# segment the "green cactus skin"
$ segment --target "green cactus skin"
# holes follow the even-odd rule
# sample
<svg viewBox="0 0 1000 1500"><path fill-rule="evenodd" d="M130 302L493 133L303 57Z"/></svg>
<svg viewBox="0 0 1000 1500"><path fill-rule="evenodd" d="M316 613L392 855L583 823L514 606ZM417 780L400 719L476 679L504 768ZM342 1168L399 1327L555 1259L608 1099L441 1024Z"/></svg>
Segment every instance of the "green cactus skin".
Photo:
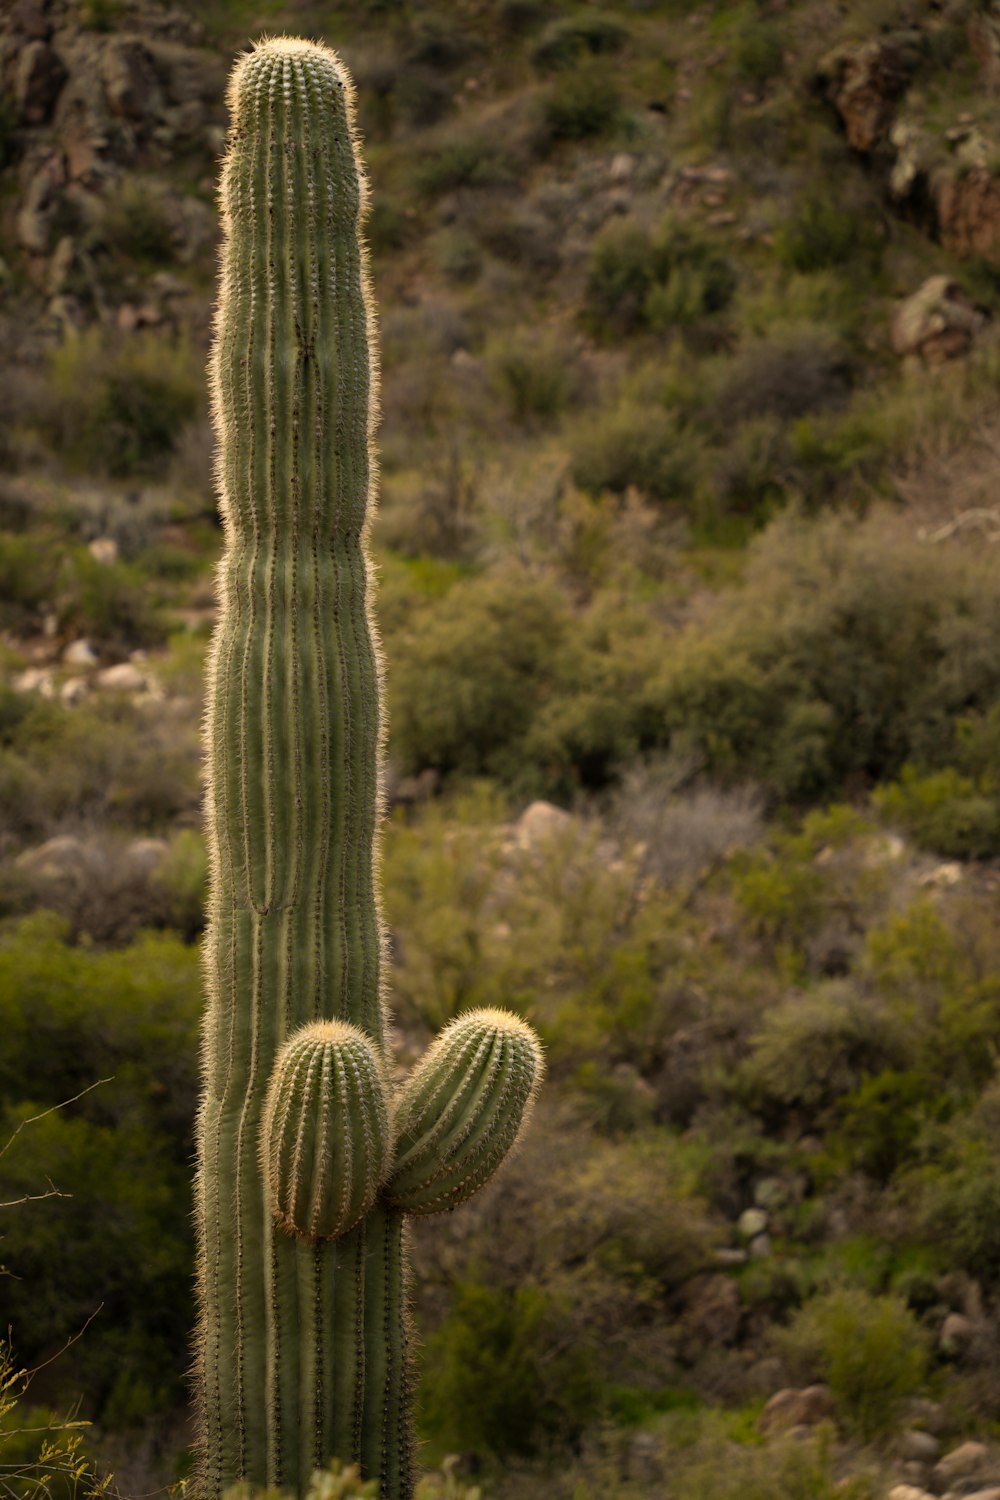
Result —
<svg viewBox="0 0 1000 1500"><path fill-rule="evenodd" d="M397 1140L394 1169L384 1195L393 1206L415 1215L453 1209L477 1191L492 1175L514 1144L537 1086L538 1050L534 1033L519 1018L499 1010L479 1010L459 1016L436 1039L405 1085L397 1104Z"/></svg>
<svg viewBox="0 0 1000 1500"><path fill-rule="evenodd" d="M336 1238L354 1228L372 1207L388 1168L391 1139L387 1093L380 1060L365 1033L343 1021L320 1021L299 1029L289 1038L276 1057L267 1092L261 1130L261 1161L273 1214L283 1228L308 1240Z"/></svg>
<svg viewBox="0 0 1000 1500"><path fill-rule="evenodd" d="M367 534L374 508L377 366L365 247L360 236L367 194L355 144L352 84L335 53L310 41L265 41L237 62L230 85L231 133L220 186L225 236L211 370L225 548L218 575L219 619L210 654L205 733L210 887L196 1202L200 1317L196 1364L202 1454L197 1493L210 1500L240 1481L304 1494L312 1471L337 1457L378 1482L384 1500L412 1496L409 1346L403 1208L450 1206L483 1182L520 1129L541 1072L541 1052L526 1026L492 1011L464 1020L480 1043L440 1040L402 1098L408 1160L399 1164L398 1202L379 1189L393 1171L394 1137L382 1090L388 1073L382 927L376 881L383 725L379 647L372 620ZM357 1065L349 1086L338 1071L337 1059Z"/></svg>

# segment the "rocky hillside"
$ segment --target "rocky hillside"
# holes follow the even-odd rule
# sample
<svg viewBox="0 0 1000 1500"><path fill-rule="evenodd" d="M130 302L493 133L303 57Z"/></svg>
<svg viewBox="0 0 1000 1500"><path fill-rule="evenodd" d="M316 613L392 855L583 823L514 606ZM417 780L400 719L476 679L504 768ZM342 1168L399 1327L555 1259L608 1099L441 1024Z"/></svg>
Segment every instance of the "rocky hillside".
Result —
<svg viewBox="0 0 1000 1500"><path fill-rule="evenodd" d="M391 810L384 866L400 1059L467 1004L513 1004L543 1030L551 1072L537 1127L516 1164L465 1219L418 1235L417 1313L427 1341L420 1418L431 1461L457 1451L491 1496L690 1500L898 1500L999 1494L1000 962L995 917L1000 841L1000 343L1000 11L973 0L740 0L724 3L456 0L451 4L10 0L0 15L0 1034L0 1143L29 1120L1 1161L5 1316L20 1360L40 1366L102 1312L23 1392L20 1410L84 1410L89 1473L114 1468L123 1495L144 1493L185 1474L191 1124L197 1092L198 943L204 890L198 725L218 535L204 385L215 267L215 187L230 58L265 28L319 35L342 51L356 77L374 200L370 224L384 370L379 612L389 665ZM0 1418L0 1462L37 1459L27 1420Z"/></svg>

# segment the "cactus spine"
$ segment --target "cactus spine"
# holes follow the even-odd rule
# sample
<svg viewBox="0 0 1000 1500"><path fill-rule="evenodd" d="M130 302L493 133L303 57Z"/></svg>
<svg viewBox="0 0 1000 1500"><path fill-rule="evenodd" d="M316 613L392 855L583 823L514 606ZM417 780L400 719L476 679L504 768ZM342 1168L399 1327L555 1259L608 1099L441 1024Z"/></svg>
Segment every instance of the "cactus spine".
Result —
<svg viewBox="0 0 1000 1500"><path fill-rule="evenodd" d="M206 733L211 880L197 1192L200 1317L197 1378L202 1427L202 1492L214 1498L236 1480L304 1492L312 1470L337 1456L378 1481L384 1500L406 1500L412 1492L404 1214L453 1207L482 1185L517 1136L540 1077L541 1055L529 1027L502 1012L470 1013L443 1034L394 1101L388 1083L381 923L375 873L381 773L381 672L372 620L366 538L374 501L373 433L377 396L374 326L361 228L367 195L354 141L352 84L335 53L311 42L283 39L263 43L236 63L230 86L231 130L221 186L225 236L211 372L225 547L218 578L220 616L210 657Z"/></svg>

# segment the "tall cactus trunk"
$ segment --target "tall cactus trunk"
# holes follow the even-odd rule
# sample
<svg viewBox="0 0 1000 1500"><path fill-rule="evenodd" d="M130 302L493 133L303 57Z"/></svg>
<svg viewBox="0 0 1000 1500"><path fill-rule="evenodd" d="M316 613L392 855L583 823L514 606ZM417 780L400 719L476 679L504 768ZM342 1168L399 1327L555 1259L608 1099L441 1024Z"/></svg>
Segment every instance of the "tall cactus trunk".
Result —
<svg viewBox="0 0 1000 1500"><path fill-rule="evenodd" d="M524 1023L499 1011L465 1017L436 1043L394 1109L388 1086L376 843L381 794L381 679L366 542L374 501L373 429L377 400L374 324L361 228L366 192L354 138L352 86L336 54L309 42L277 39L239 59L230 88L232 125L221 190L225 233L212 377L225 548L218 576L220 616L210 658L206 730L211 884L197 1194L200 1318L197 1376L203 1435L202 1491L212 1498L240 1479L304 1494L312 1469L337 1456L379 1479L384 1500L407 1500L412 1491L403 1214L454 1206L484 1182L516 1135L541 1071L537 1045ZM400 1120L400 1171L393 1176L393 1115Z"/></svg>

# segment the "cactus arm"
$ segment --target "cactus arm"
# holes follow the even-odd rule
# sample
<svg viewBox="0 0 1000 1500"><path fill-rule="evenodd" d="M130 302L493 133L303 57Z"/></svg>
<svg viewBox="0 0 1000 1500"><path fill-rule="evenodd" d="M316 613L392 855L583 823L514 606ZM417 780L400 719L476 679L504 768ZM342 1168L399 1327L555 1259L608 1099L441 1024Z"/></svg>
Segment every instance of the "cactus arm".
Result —
<svg viewBox="0 0 1000 1500"><path fill-rule="evenodd" d="M438 1036L407 1082L397 1102L397 1148L394 1169L384 1191L387 1202L416 1215L452 1209L481 1188L514 1147L528 1119L544 1066L536 1035L518 1017L503 1011L486 1009L462 1014Z"/></svg>

